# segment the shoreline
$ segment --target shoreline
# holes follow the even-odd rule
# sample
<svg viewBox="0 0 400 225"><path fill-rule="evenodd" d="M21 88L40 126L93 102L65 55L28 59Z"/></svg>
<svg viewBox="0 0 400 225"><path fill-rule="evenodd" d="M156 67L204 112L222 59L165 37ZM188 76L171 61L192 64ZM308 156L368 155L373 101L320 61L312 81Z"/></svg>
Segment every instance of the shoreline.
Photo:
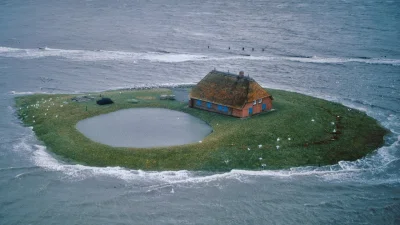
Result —
<svg viewBox="0 0 400 225"><path fill-rule="evenodd" d="M356 160L370 153L384 144L383 137L389 132L363 112L332 102L297 93L273 89L268 89L274 97L274 110L245 119L240 119L187 107L186 101L159 100L159 95L173 93L175 89L187 89L194 85L182 85L178 87L161 88L125 89L85 94L97 98L100 94L114 100L114 104L103 106L96 105L95 101L81 102L72 102L71 98L82 94L37 94L15 97L18 116L26 126L32 126L37 137L54 153L77 163L95 166L121 166L129 168L147 170L192 170L225 171L233 169L280 169L298 166L313 166L334 164L342 160ZM128 108L142 108L145 107L164 108L180 111L199 118L211 126L214 131L200 143L158 148L117 148L93 142L75 129L76 123L83 119ZM138 104L127 103L127 99L138 99Z"/></svg>

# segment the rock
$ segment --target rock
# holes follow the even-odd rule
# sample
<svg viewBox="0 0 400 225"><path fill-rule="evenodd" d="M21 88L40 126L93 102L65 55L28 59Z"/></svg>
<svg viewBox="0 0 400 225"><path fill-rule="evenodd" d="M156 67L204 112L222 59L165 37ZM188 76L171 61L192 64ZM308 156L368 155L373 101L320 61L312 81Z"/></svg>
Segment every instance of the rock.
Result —
<svg viewBox="0 0 400 225"><path fill-rule="evenodd" d="M96 101L97 104L99 105L103 105L115 103L109 98L103 98L101 99Z"/></svg>
<svg viewBox="0 0 400 225"><path fill-rule="evenodd" d="M95 97L87 96L77 96L75 97L74 97L70 100L77 102L87 102L95 99L93 98Z"/></svg>

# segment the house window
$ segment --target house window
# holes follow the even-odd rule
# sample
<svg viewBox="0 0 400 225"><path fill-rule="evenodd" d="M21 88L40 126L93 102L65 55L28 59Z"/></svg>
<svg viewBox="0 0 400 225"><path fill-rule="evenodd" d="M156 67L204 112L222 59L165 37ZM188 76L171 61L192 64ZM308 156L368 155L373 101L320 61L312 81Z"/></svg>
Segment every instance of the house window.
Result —
<svg viewBox="0 0 400 225"><path fill-rule="evenodd" d="M259 103L261 104L262 103L262 99L259 99L258 102Z"/></svg>
<svg viewBox="0 0 400 225"><path fill-rule="evenodd" d="M212 108L212 103L208 102L207 103L207 108L210 108L208 109Z"/></svg>
<svg viewBox="0 0 400 225"><path fill-rule="evenodd" d="M257 103L257 101L255 99L253 102L253 105L256 105Z"/></svg>
<svg viewBox="0 0 400 225"><path fill-rule="evenodd" d="M248 109L248 114L251 115L253 114L253 109L251 108Z"/></svg>
<svg viewBox="0 0 400 225"><path fill-rule="evenodd" d="M202 101L200 100L196 100L196 105L201 106L202 105Z"/></svg>

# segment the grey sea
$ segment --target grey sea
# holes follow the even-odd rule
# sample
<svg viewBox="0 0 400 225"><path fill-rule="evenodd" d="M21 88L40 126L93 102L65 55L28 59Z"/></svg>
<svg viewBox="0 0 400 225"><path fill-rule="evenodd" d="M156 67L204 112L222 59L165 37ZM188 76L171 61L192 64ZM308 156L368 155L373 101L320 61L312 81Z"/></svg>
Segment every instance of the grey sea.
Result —
<svg viewBox="0 0 400 225"><path fill-rule="evenodd" d="M400 2L396 0L336 0L332 1L310 0L297 1L291 0L245 1L145 0L93 0L43 1L0 0L0 224L400 224ZM223 173L203 171L145 171L114 167L90 167L62 159L53 154L38 140L30 127L24 127L16 116L13 97L35 93L79 93L123 88L166 87L196 83L213 68L234 73L243 70L265 87L294 91L333 101L365 112L389 130L383 147L356 161L342 161L334 165L319 167L298 167L282 170L247 171L238 169Z"/></svg>

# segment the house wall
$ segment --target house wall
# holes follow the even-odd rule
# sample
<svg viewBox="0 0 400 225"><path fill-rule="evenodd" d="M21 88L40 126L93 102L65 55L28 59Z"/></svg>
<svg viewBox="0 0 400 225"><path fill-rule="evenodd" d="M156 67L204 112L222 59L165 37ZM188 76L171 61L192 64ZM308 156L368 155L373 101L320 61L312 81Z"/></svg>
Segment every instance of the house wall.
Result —
<svg viewBox="0 0 400 225"><path fill-rule="evenodd" d="M272 101L271 97L268 97L263 99L263 103L267 105L267 110L271 110L272 108Z"/></svg>
<svg viewBox="0 0 400 225"><path fill-rule="evenodd" d="M266 104L266 110L263 111L267 111L272 109L272 101L270 97L266 97L268 98L263 98L261 103L259 103L259 100L257 100L255 106L253 102L249 102L243 107L241 115L243 115L240 117L246 117L250 116L249 113L249 108L252 108L253 110L252 116L253 115L263 112L262 107L263 104Z"/></svg>
<svg viewBox="0 0 400 225"><path fill-rule="evenodd" d="M242 118L250 116L249 113L249 108L252 108L253 112L252 115L254 115L263 112L262 107L263 104L266 104L266 109L263 111L271 110L272 108L272 101L270 97L266 97L268 98L263 98L261 103L260 104L258 99L255 105L253 104L255 103L251 102L246 103L242 110L238 109L227 107L227 111L219 110L222 108L218 108L219 104L209 103L211 104L211 108L208 107L206 101L201 101L201 105L197 104L197 99L190 99L189 105L192 107L208 111L215 112L222 114L235 116L236 117L240 117ZM227 106L222 106L225 107Z"/></svg>
<svg viewBox="0 0 400 225"><path fill-rule="evenodd" d="M232 116L239 117L244 117L243 114L243 110L236 109L232 109Z"/></svg>
<svg viewBox="0 0 400 225"><path fill-rule="evenodd" d="M228 115L232 115L233 109L229 107L212 103L211 102L203 101L201 99L201 105L197 104L197 99L192 98L190 101L192 101L188 104L193 106L192 107L208 111L215 112L222 114ZM209 108L207 104L210 104L211 107ZM223 109L225 110L222 110Z"/></svg>

